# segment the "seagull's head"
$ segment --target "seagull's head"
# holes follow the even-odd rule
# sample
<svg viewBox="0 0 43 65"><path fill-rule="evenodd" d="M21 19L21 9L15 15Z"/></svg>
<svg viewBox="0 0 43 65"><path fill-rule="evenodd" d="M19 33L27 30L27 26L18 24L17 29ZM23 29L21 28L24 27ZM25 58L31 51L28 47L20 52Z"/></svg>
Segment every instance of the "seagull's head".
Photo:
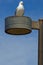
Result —
<svg viewBox="0 0 43 65"><path fill-rule="evenodd" d="M22 5L23 5L23 1L20 1L19 4Z"/></svg>

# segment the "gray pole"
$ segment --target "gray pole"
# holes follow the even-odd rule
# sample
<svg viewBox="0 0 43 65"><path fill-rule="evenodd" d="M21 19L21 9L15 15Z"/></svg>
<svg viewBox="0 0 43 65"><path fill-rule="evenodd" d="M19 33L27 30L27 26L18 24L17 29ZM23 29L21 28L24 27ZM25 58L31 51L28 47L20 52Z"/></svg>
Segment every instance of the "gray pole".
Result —
<svg viewBox="0 0 43 65"><path fill-rule="evenodd" d="M38 65L43 65L43 20L40 19L39 21L40 29L38 32Z"/></svg>

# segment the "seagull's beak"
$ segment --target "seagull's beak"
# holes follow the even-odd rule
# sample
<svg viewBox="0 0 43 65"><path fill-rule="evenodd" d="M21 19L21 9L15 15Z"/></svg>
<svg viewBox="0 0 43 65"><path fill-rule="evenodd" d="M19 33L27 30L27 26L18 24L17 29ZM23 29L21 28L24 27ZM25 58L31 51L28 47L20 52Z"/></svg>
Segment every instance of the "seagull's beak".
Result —
<svg viewBox="0 0 43 65"><path fill-rule="evenodd" d="M22 2L21 5L24 5Z"/></svg>

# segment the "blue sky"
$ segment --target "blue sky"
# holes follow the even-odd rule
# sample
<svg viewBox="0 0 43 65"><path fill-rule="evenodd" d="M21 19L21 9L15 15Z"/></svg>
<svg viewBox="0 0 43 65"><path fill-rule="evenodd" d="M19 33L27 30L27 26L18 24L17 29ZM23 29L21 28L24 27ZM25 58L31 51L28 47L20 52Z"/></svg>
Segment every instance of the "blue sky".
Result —
<svg viewBox="0 0 43 65"><path fill-rule="evenodd" d="M24 35L20 36L22 35L19 36L6 34L5 31L5 18L8 16L13 16L16 8L17 7L19 2L21 1L19 0L0 0L0 65L38 65L38 31L36 30L32 30L32 33L30 34ZM32 20L36 20L36 21L41 18L43 18L43 0L21 0L24 2L25 12L24 16L27 16L32 18Z"/></svg>

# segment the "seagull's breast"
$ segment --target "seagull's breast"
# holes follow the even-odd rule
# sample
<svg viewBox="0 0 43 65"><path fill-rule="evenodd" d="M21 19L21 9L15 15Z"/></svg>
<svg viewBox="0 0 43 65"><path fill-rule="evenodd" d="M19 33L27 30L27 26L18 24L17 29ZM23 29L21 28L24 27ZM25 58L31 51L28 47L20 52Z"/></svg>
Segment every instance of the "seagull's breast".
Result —
<svg viewBox="0 0 43 65"><path fill-rule="evenodd" d="M24 7L23 6L19 6L17 9L16 14L16 16L23 16L24 12Z"/></svg>

